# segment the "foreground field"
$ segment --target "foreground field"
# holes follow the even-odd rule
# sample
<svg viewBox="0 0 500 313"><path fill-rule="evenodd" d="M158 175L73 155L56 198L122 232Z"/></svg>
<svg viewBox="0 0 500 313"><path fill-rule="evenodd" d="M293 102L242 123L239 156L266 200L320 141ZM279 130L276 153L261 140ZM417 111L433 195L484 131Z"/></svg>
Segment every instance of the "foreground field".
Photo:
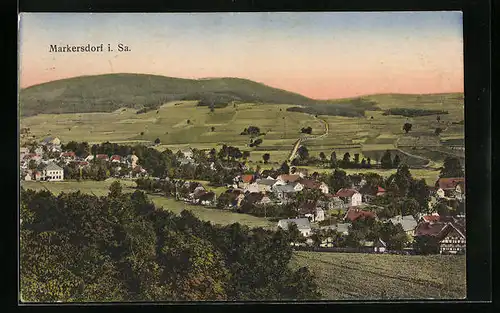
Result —
<svg viewBox="0 0 500 313"><path fill-rule="evenodd" d="M173 199L154 195L149 195L150 199L158 206L178 214L183 210L189 210L202 220L209 221L215 224L219 224L223 225L235 223L239 223L251 227L258 227L273 228L275 224L263 218L256 217L251 215L235 213L186 204ZM109 187L114 180L109 179L105 181L84 181L78 182L74 181L54 182L44 182L22 181L21 185L26 189L41 190L46 189L55 194L63 192L74 192L79 190L83 193L95 194L97 196L107 195ZM135 183L132 181L120 180L124 188L124 192L134 192Z"/></svg>
<svg viewBox="0 0 500 313"><path fill-rule="evenodd" d="M307 266L315 275L323 295L325 299L332 300L394 299L463 299L466 295L466 261L465 256L447 256L443 255L417 256L384 255L370 254L345 253L301 252L294 253L294 266Z"/></svg>

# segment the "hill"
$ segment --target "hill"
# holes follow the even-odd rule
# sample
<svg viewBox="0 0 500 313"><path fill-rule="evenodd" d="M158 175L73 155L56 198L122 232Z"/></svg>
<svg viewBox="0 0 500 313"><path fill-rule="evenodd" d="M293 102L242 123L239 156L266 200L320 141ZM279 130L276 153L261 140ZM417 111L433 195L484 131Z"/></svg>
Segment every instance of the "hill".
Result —
<svg viewBox="0 0 500 313"><path fill-rule="evenodd" d="M49 82L26 88L20 91L20 97L21 115L28 116L43 113L72 113L95 112L111 112L122 107L138 109L145 108L155 108L168 101L185 100L200 100L204 103L211 102L218 104L222 103L226 104L232 101L259 103L268 103L302 105L316 103L317 101L298 94L270 87L250 80L237 78L189 79L185 79L143 74L106 74L102 75L76 77Z"/></svg>

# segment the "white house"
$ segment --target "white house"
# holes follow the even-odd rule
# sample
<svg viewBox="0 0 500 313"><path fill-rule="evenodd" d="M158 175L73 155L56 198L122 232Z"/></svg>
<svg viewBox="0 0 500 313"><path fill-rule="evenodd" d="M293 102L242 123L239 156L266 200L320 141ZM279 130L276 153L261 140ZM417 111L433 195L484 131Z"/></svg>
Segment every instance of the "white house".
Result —
<svg viewBox="0 0 500 313"><path fill-rule="evenodd" d="M337 196L343 200L347 205L351 207L354 206L358 206L362 204L363 203L362 199L362 195L357 190L353 189L346 188L342 188L336 193L336 197Z"/></svg>
<svg viewBox="0 0 500 313"><path fill-rule="evenodd" d="M258 182L252 182L254 183L250 183L243 187L244 191L245 192L256 193L260 192L260 189L258 184L256 183Z"/></svg>
<svg viewBox="0 0 500 313"><path fill-rule="evenodd" d="M414 231L418 224L417 222L412 215L403 216L399 215L389 219L389 223L390 222L394 225L400 224L407 235L412 237L414 235Z"/></svg>
<svg viewBox="0 0 500 313"><path fill-rule="evenodd" d="M51 162L46 166L43 170L42 176L48 181L63 181L64 179L64 173L63 169L56 164Z"/></svg>
<svg viewBox="0 0 500 313"><path fill-rule="evenodd" d="M311 225L310 224L309 219L305 218L301 218L297 219L285 219L279 220L278 224L278 228L279 227L285 230L289 230L288 229L289 224L296 224L298 229L304 237L307 237L311 235L312 231Z"/></svg>
<svg viewBox="0 0 500 313"><path fill-rule="evenodd" d="M181 152L184 156L184 157L188 159L192 159L194 154L193 155L193 150L190 148L185 149L181 150Z"/></svg>

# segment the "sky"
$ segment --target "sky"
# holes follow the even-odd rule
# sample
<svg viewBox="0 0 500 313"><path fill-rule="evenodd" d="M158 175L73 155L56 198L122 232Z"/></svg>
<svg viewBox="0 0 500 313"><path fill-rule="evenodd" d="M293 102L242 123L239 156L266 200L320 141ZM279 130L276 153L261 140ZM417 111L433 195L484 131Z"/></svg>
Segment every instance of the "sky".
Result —
<svg viewBox="0 0 500 313"><path fill-rule="evenodd" d="M184 78L237 77L249 79L317 99L330 99L382 93L411 93L415 94L457 92L463 92L463 57L462 12L295 12L203 13L21 13L19 19L19 82L21 88L63 78L110 73L142 73ZM50 45L101 45L106 49L109 43L114 52L60 53L49 52ZM129 52L118 52L116 47L120 42L130 48Z"/></svg>

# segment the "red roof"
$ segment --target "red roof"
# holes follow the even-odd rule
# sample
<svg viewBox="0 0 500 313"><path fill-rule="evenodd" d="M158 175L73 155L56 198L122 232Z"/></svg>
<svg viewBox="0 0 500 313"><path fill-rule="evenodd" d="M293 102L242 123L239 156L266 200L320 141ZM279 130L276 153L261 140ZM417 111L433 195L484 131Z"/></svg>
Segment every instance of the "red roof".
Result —
<svg viewBox="0 0 500 313"><path fill-rule="evenodd" d="M96 158L103 159L108 159L108 155L104 154L98 154L97 153Z"/></svg>
<svg viewBox="0 0 500 313"><path fill-rule="evenodd" d="M251 182L254 178L254 176L250 174L246 174L248 175L242 175L241 179L242 179L243 182L247 183Z"/></svg>
<svg viewBox="0 0 500 313"><path fill-rule="evenodd" d="M461 186L465 184L465 180L462 176L461 178L440 178L437 183L438 187L444 190L451 189L455 189L457 185L461 184Z"/></svg>
<svg viewBox="0 0 500 313"><path fill-rule="evenodd" d="M312 189L318 189L321 185L321 183L310 179L299 179L298 182L304 186L304 187Z"/></svg>
<svg viewBox="0 0 500 313"><path fill-rule="evenodd" d="M344 197L348 198L353 196L356 193L358 193L358 191L353 189L343 188L342 188L335 194L339 197Z"/></svg>
<svg viewBox="0 0 500 313"><path fill-rule="evenodd" d="M26 154L24 157L24 159L30 159L36 156L36 154L34 153L28 153L30 154Z"/></svg>
<svg viewBox="0 0 500 313"><path fill-rule="evenodd" d="M69 152L65 152L60 155L63 157L75 157L75 152L71 152L71 151Z"/></svg>
<svg viewBox="0 0 500 313"><path fill-rule="evenodd" d="M353 207L350 207L346 215L346 219L350 220L352 222L360 218L375 218L376 216L376 214L374 212L366 211L361 210Z"/></svg>
<svg viewBox="0 0 500 313"><path fill-rule="evenodd" d="M121 160L121 156L117 155L113 155L113 157L112 155L110 159L111 161L116 160L120 161Z"/></svg>
<svg viewBox="0 0 500 313"><path fill-rule="evenodd" d="M431 223L423 222L425 223L421 223L416 227L415 232L415 236L423 236L427 235L432 236L436 236L442 231L446 224L444 223Z"/></svg>
<svg viewBox="0 0 500 313"><path fill-rule="evenodd" d="M377 188L377 192L380 193L386 192L387 191L383 188L379 186Z"/></svg>
<svg viewBox="0 0 500 313"><path fill-rule="evenodd" d="M89 164L89 162L85 161L81 161L77 164L84 166Z"/></svg>
<svg viewBox="0 0 500 313"><path fill-rule="evenodd" d="M421 218L426 222L438 222L440 220L440 216L438 215L426 215Z"/></svg>

